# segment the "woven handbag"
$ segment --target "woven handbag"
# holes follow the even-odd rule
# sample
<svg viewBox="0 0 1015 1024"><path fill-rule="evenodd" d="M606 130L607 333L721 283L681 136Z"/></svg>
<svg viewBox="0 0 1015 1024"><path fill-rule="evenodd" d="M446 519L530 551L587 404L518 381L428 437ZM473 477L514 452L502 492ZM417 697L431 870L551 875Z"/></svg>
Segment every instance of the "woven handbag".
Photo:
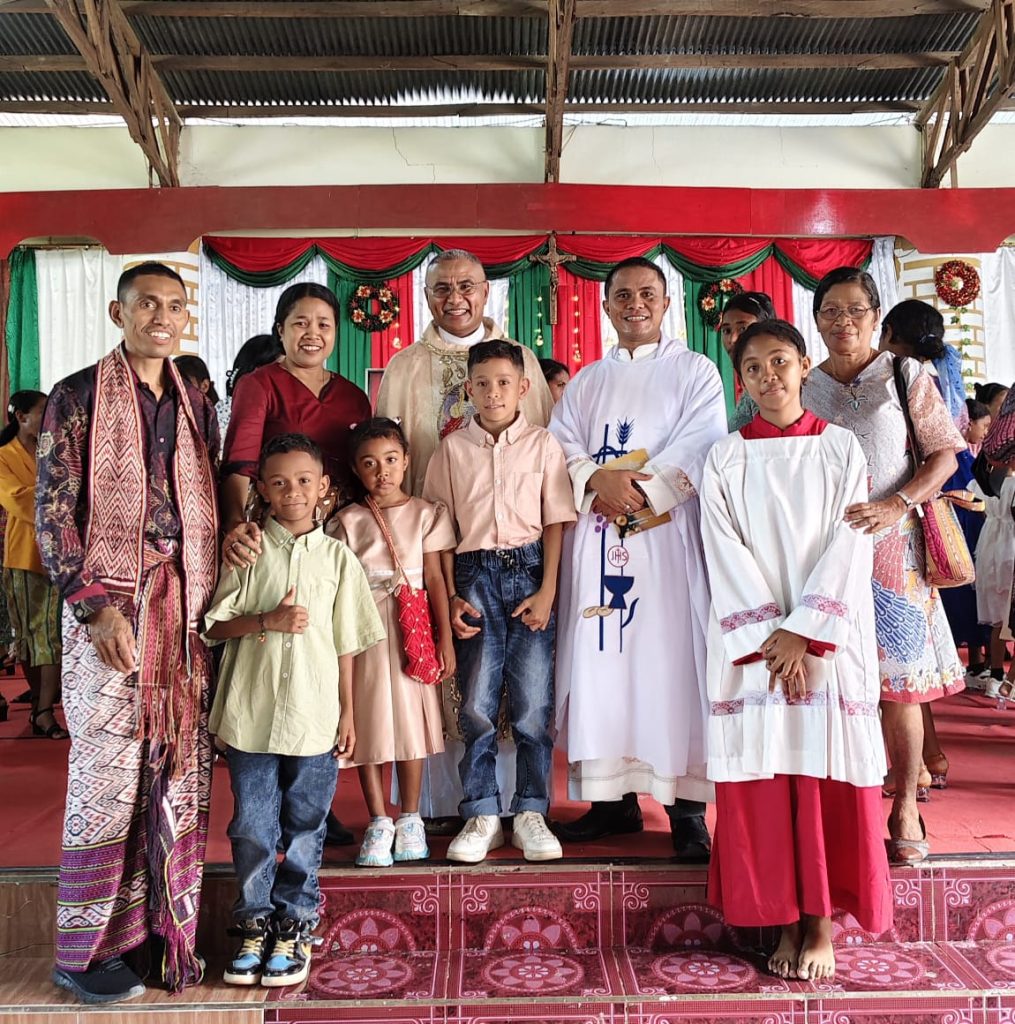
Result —
<svg viewBox="0 0 1015 1024"><path fill-rule="evenodd" d="M427 591L423 588L417 589L413 588L398 556L388 525L379 508L371 497L367 495L366 503L376 520L390 552L395 568L395 580L402 579L393 589L393 595L397 604L402 646L406 661L405 672L412 678L427 685L435 685L441 681L442 672L435 642L435 633Z"/></svg>
<svg viewBox="0 0 1015 1024"><path fill-rule="evenodd" d="M975 578L974 563L954 509L954 502L960 501L965 492L943 493L919 505L925 552L925 578L930 585L939 588L959 587L973 583ZM899 358L893 359L893 374L905 421L915 468L919 468L924 461L917 439L908 403L908 390Z"/></svg>

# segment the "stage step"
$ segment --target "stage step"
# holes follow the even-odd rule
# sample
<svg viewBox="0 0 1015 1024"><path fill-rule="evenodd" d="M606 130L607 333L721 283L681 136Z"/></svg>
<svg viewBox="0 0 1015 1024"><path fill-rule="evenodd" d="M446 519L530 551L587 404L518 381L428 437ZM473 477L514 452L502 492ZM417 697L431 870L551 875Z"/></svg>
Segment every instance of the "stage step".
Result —
<svg viewBox="0 0 1015 1024"><path fill-rule="evenodd" d="M308 984L301 990L238 989L220 983L220 970L229 945L222 935L234 884L224 870L209 870L201 926L202 946L212 963L208 981L176 998L152 988L141 1001L100 1011L83 1010L49 983L55 876L46 870L0 874L0 1024L137 1021L182 1024L260 1024L264 1022L417 1022L461 1024L502 1021L637 1024L714 1020L787 1024L927 1024L1000 1024L1015 1021L1015 861L998 858L935 859L918 868L894 871L895 926L883 936L865 935L847 915L836 918L837 977L829 983L782 981L764 972L764 956L775 936L729 927L705 902L705 872L661 863L568 863L467 868L437 864L394 871L325 870L320 948Z"/></svg>

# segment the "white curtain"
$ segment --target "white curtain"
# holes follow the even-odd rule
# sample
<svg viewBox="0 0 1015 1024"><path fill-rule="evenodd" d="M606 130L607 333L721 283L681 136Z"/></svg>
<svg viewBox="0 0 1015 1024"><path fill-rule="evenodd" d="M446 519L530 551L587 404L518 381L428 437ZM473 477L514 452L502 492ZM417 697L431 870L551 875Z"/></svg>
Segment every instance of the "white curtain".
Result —
<svg viewBox="0 0 1015 1024"><path fill-rule="evenodd" d="M894 257L895 243L895 236L875 237L870 267L869 270L877 285L880 294L882 314L887 312L901 301L901 290Z"/></svg>
<svg viewBox="0 0 1015 1024"><path fill-rule="evenodd" d="M653 262L659 267L666 280L667 293L670 298L670 305L664 316L662 328L664 336L686 343L687 336L684 301L684 280L682 275L661 252ZM602 307L602 302L605 298L605 282L600 287L601 311L600 315L602 347L604 354L618 343L617 333L608 315Z"/></svg>
<svg viewBox="0 0 1015 1024"><path fill-rule="evenodd" d="M75 248L71 249L42 249L35 251L39 310L39 346L41 389L48 392L57 381L96 361L116 346L121 339L120 331L108 317L108 304L115 296L116 283L124 264L124 257L111 255L99 248Z"/></svg>
<svg viewBox="0 0 1015 1024"><path fill-rule="evenodd" d="M995 252L983 254L981 258L984 320L986 379L1009 386L1015 378L1015 249L1001 248Z"/></svg>
<svg viewBox="0 0 1015 1024"><path fill-rule="evenodd" d="M828 353L817 327L812 313L813 307L814 292L794 280L792 284L792 297L794 312L794 325L799 329L805 340L808 354L814 366L827 358Z"/></svg>
<svg viewBox="0 0 1015 1024"><path fill-rule="evenodd" d="M246 340L256 334L270 333L278 300L283 291L292 284L300 282L328 283L328 270L322 258L316 256L300 274L284 284L262 288L249 286L231 279L201 252L200 267L201 278L200 297L200 352L221 395L225 395L226 373L231 367L236 354Z"/></svg>

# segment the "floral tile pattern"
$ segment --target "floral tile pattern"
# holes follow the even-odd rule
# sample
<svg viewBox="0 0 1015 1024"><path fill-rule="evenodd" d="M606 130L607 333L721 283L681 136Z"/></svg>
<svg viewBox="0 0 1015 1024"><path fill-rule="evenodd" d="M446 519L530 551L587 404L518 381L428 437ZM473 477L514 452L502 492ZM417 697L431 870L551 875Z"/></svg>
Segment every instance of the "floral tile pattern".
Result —
<svg viewBox="0 0 1015 1024"><path fill-rule="evenodd" d="M552 949L536 950L465 950L459 954L452 968L448 997L453 1000L498 999L534 999L565 996L587 998L623 995L623 990L616 984L607 959L612 954L599 950Z"/></svg>
<svg viewBox="0 0 1015 1024"><path fill-rule="evenodd" d="M451 891L451 950L529 947L587 949L613 946L610 871L552 871L524 874L512 871L491 871L480 874L457 874L453 877Z"/></svg>

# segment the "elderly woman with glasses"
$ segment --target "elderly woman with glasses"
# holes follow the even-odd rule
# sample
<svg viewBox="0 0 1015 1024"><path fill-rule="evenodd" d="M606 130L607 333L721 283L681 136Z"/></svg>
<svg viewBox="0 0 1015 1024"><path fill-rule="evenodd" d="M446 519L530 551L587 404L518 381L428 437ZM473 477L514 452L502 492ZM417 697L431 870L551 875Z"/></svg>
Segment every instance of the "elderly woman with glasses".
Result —
<svg viewBox="0 0 1015 1024"><path fill-rule="evenodd" d="M964 674L938 592L926 581L923 539L916 508L935 494L956 469L956 453L966 447L930 375L913 359L900 360L922 464L909 453L906 420L895 380L893 353L879 351L872 345L880 322L880 299L874 279L862 270L844 266L828 273L817 286L812 310L830 356L812 371L803 395L804 405L819 417L854 431L866 455L870 473L870 500L847 508L846 519L852 527L875 535L874 591L881 693L882 726L895 778L894 802L888 821L890 861L901 864L916 863L927 856L926 830L916 804L918 780L922 765L923 721L921 705L964 688ZM853 709L853 713L876 713L876 709Z"/></svg>

